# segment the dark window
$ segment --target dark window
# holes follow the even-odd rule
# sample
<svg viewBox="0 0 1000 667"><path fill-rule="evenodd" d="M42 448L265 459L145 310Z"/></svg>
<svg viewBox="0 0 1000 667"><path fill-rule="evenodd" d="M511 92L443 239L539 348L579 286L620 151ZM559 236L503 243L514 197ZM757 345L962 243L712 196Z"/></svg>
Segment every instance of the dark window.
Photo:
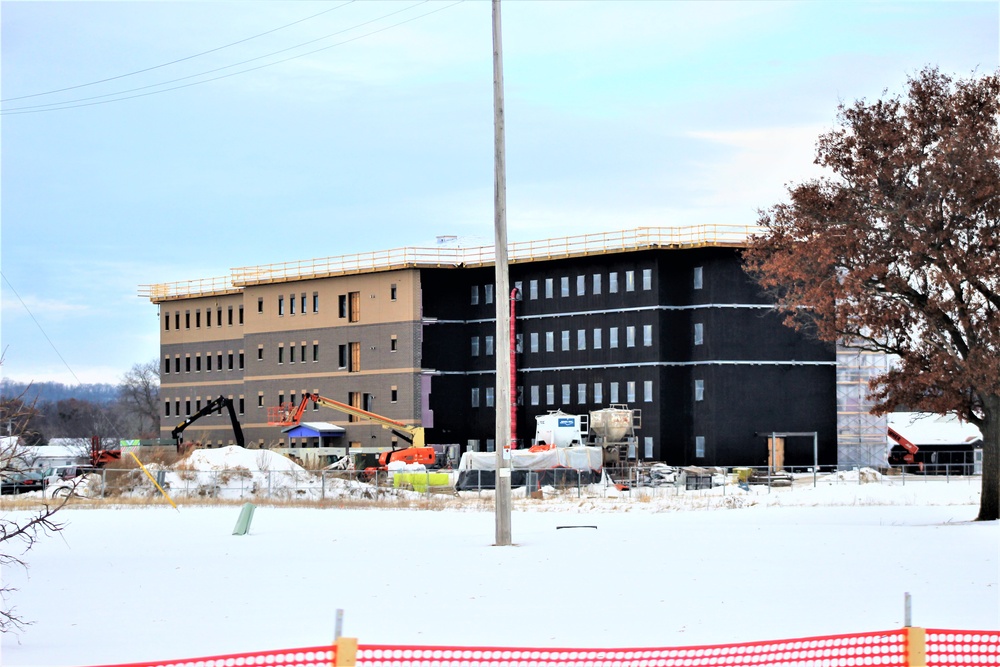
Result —
<svg viewBox="0 0 1000 667"><path fill-rule="evenodd" d="M176 373L180 373L180 359L179 357L175 357L174 372Z"/></svg>
<svg viewBox="0 0 1000 667"><path fill-rule="evenodd" d="M185 329L190 329L191 320L190 315L190 311L186 311L185 314Z"/></svg>
<svg viewBox="0 0 1000 667"><path fill-rule="evenodd" d="M201 355L199 354L200 355L196 355L195 362L195 372L199 372L202 370L201 365L202 367L201 360Z"/></svg>
<svg viewBox="0 0 1000 667"><path fill-rule="evenodd" d="M169 417L171 413L171 405L169 400L168 400L166 401L165 402L165 417Z"/></svg>
<svg viewBox="0 0 1000 667"><path fill-rule="evenodd" d="M319 313L319 296L318 292L314 292L312 296L313 302L313 306L312 308L314 313Z"/></svg>
<svg viewBox="0 0 1000 667"><path fill-rule="evenodd" d="M206 327L211 327L212 325L212 310L210 309L206 309Z"/></svg>
<svg viewBox="0 0 1000 667"><path fill-rule="evenodd" d="M169 356L164 358L164 373L169 375L170 371L170 360Z"/></svg>
<svg viewBox="0 0 1000 667"><path fill-rule="evenodd" d="M240 397L238 401L238 412L240 415L244 414L245 405L245 401L244 397Z"/></svg>
<svg viewBox="0 0 1000 667"><path fill-rule="evenodd" d="M258 297L257 312L262 314L264 310L263 297Z"/></svg>
<svg viewBox="0 0 1000 667"><path fill-rule="evenodd" d="M174 315L175 317L175 329L179 330L180 328L180 315L179 311L175 311Z"/></svg>
<svg viewBox="0 0 1000 667"><path fill-rule="evenodd" d="M347 295L338 295L338 318L345 318L348 316Z"/></svg>
<svg viewBox="0 0 1000 667"><path fill-rule="evenodd" d="M170 315L168 312L164 317L165 326L165 330L169 331L170 329Z"/></svg>
<svg viewBox="0 0 1000 667"><path fill-rule="evenodd" d="M316 363L319 359L319 347L318 343L314 343L313 346L313 356L312 360Z"/></svg>
<svg viewBox="0 0 1000 667"><path fill-rule="evenodd" d="M232 352L228 352L227 366L228 370L232 371L233 370L234 362L234 356Z"/></svg>
<svg viewBox="0 0 1000 667"><path fill-rule="evenodd" d="M239 370L243 370L244 368L244 352L242 351L240 352L239 353Z"/></svg>
<svg viewBox="0 0 1000 667"><path fill-rule="evenodd" d="M189 399L185 401L185 414L186 416L190 416L191 412L191 402Z"/></svg>
<svg viewBox="0 0 1000 667"><path fill-rule="evenodd" d="M348 345L338 345L338 366L341 368L346 368L348 364Z"/></svg>
<svg viewBox="0 0 1000 667"><path fill-rule="evenodd" d="M295 295L289 295L289 310L291 315L294 315L296 311L296 300Z"/></svg>
<svg viewBox="0 0 1000 667"><path fill-rule="evenodd" d="M191 359L188 355L186 358L185 356L185 372L190 374L191 370Z"/></svg>
<svg viewBox="0 0 1000 667"><path fill-rule="evenodd" d="M281 364L283 363L283 357L284 347L279 345L278 350L278 363Z"/></svg>
<svg viewBox="0 0 1000 667"><path fill-rule="evenodd" d="M396 301L397 299L397 285L395 284L391 284L390 287L390 297L392 301Z"/></svg>
<svg viewBox="0 0 1000 667"><path fill-rule="evenodd" d="M206 372L208 372L212 370L212 356L213 355L210 354L206 355Z"/></svg>
<svg viewBox="0 0 1000 667"><path fill-rule="evenodd" d="M227 313L227 317L228 325L231 326L233 325L233 307L229 305Z"/></svg>
<svg viewBox="0 0 1000 667"><path fill-rule="evenodd" d="M217 356L217 370L221 371L223 370L222 353L218 351Z"/></svg>
<svg viewBox="0 0 1000 667"><path fill-rule="evenodd" d="M300 302L301 306L300 311L302 314L306 314L307 310L307 305L306 294L302 293L300 296Z"/></svg>
<svg viewBox="0 0 1000 667"><path fill-rule="evenodd" d="M258 349L258 353L257 355L258 361L262 361L263 359L263 347L259 347Z"/></svg>
<svg viewBox="0 0 1000 667"><path fill-rule="evenodd" d="M243 325L244 323L244 309L242 305L240 305L239 308L239 317L238 321L239 325Z"/></svg>
<svg viewBox="0 0 1000 667"><path fill-rule="evenodd" d="M278 312L279 317L284 315L284 297L279 295L277 304Z"/></svg>

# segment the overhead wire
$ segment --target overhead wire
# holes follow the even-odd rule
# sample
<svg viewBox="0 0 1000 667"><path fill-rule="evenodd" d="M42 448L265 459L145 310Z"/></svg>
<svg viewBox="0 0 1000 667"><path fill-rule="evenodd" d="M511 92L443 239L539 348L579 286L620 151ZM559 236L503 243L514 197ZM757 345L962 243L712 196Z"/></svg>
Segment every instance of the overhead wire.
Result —
<svg viewBox="0 0 1000 667"><path fill-rule="evenodd" d="M17 299L41 333L78 384L82 384L79 378L62 355L32 312L7 277L0 270L0 276Z"/></svg>
<svg viewBox="0 0 1000 667"><path fill-rule="evenodd" d="M144 73L197 58L206 55L262 37L313 19L358 1L356 0L349 0L337 6L298 20L246 38L188 56L142 69L81 84L53 90L7 98L0 99L1 103L54 94L100 84Z"/></svg>
<svg viewBox="0 0 1000 667"><path fill-rule="evenodd" d="M160 83L103 95L57 103L0 110L0 115L16 115L32 113L40 113L92 106L159 94L212 82L277 65L350 43L400 26L450 8L467 0L459 0L444 6L387 26L317 49L272 62L211 78L153 91L109 99L100 99L170 84L228 69L273 56L335 36L384 19L430 1L423 0L421 2L322 37L258 57L200 73Z"/></svg>

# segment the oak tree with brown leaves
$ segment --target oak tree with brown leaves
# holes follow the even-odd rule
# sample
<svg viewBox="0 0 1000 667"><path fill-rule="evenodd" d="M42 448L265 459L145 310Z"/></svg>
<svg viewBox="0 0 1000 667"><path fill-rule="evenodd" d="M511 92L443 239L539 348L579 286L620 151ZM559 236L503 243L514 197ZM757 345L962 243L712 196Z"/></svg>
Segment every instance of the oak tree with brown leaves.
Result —
<svg viewBox="0 0 1000 667"><path fill-rule="evenodd" d="M899 362L870 384L877 414L902 406L938 413L953 413L979 427L983 434L984 456L979 521L1000 519L1000 184L1000 73L955 80L930 66L908 80L905 95L839 106L837 128L819 137L815 161L832 175L789 187L789 200L761 212L759 222L766 230L751 241L744 257L746 269L776 301L788 324L824 340L895 355Z"/></svg>

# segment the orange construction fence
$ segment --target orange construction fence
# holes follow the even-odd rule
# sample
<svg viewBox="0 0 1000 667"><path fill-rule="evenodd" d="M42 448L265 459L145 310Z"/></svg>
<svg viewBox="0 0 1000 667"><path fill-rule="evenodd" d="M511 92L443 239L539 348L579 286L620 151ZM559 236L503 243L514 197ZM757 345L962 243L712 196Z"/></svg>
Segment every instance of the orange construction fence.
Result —
<svg viewBox="0 0 1000 667"><path fill-rule="evenodd" d="M859 667L869 665L887 667L971 667L1000 665L1000 630L981 631L903 628L889 631L717 645L653 648L538 648L384 645L359 645L355 639L341 638L331 645L196 658L132 663L113 667L501 667Z"/></svg>

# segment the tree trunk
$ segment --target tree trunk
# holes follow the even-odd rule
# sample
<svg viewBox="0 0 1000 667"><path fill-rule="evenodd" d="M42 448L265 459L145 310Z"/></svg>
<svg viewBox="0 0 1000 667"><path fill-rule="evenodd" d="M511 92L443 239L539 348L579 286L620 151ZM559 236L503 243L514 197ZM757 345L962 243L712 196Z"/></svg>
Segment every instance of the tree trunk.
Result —
<svg viewBox="0 0 1000 667"><path fill-rule="evenodd" d="M983 427L983 462L982 485L980 509L977 521L991 521L1000 519L1000 422L1000 396L996 395L984 396L985 423Z"/></svg>

